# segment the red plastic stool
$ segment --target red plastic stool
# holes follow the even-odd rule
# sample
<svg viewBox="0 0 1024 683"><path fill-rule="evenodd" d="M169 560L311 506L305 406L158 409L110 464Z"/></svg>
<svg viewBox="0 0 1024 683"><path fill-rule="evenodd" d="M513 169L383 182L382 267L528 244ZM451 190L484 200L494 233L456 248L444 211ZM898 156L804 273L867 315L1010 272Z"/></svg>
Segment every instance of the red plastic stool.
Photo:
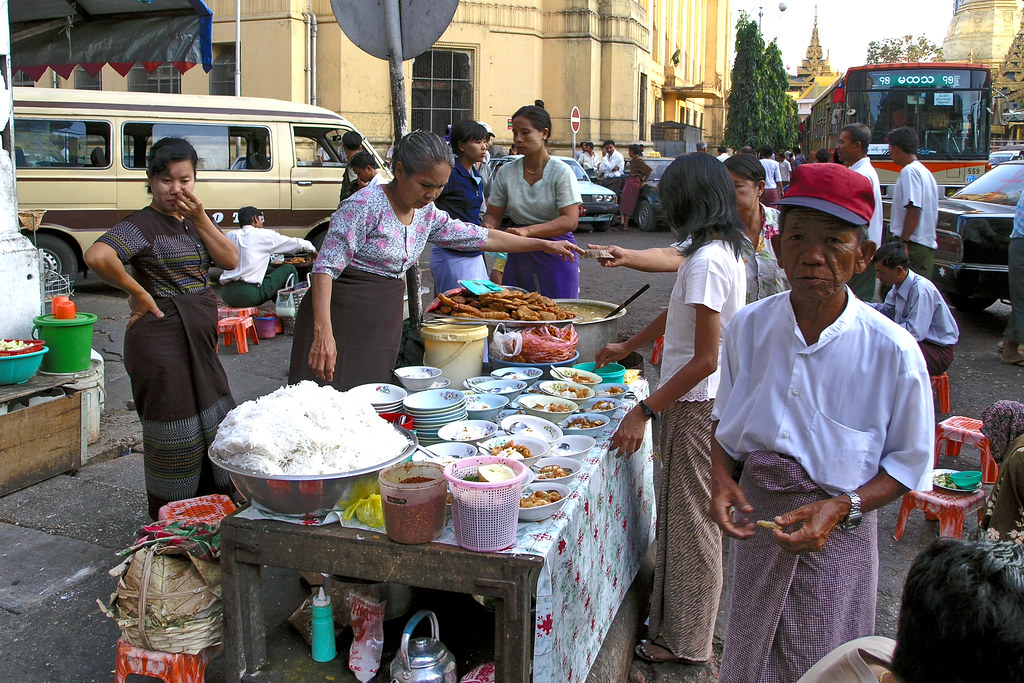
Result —
<svg viewBox="0 0 1024 683"><path fill-rule="evenodd" d="M229 346L234 343L239 354L248 353L248 337L250 332L254 343L259 344L259 340L252 317L228 317L218 321L218 332L223 334L223 346Z"/></svg>
<svg viewBox="0 0 1024 683"><path fill-rule="evenodd" d="M962 444L973 445L979 449L981 456L982 481L986 484L994 484L998 476L998 466L992 456L988 438L981 432L982 422L972 418L960 416L953 416L939 423L936 428L936 436L934 456L934 463L937 467L939 457L942 453L943 445L945 445L945 456L952 457L959 455Z"/></svg>
<svg viewBox="0 0 1024 683"><path fill-rule="evenodd" d="M211 494L194 498L170 502L161 507L158 514L158 521L173 520L187 520L197 522L218 523L237 508L228 496L221 494Z"/></svg>
<svg viewBox="0 0 1024 683"><path fill-rule="evenodd" d="M914 509L922 510L926 515L931 514L937 516L940 524L940 536L961 538L965 514L976 511L980 524L986 499L986 492L980 488L972 493L955 493L938 490L926 491L910 491L904 495L895 530L893 535L895 540L899 541L905 531L910 513Z"/></svg>
<svg viewBox="0 0 1024 683"><path fill-rule="evenodd" d="M933 390L936 394L939 402L939 409L941 414L948 414L951 412L950 387L948 372L937 376L930 376L931 385Z"/></svg>
<svg viewBox="0 0 1024 683"><path fill-rule="evenodd" d="M651 359L651 364L658 364L661 362L664 346L664 335L658 337L654 344Z"/></svg>
<svg viewBox="0 0 1024 683"><path fill-rule="evenodd" d="M203 683L206 669L208 664L216 652L216 648L207 648L195 655L154 651L134 646L122 639L118 639L116 648L115 683L125 683L127 675L134 674L154 677L169 683Z"/></svg>
<svg viewBox="0 0 1024 683"><path fill-rule="evenodd" d="M218 307L218 319L222 319L230 317L251 317L259 315L259 310L257 307L235 308L223 306L225 307Z"/></svg>

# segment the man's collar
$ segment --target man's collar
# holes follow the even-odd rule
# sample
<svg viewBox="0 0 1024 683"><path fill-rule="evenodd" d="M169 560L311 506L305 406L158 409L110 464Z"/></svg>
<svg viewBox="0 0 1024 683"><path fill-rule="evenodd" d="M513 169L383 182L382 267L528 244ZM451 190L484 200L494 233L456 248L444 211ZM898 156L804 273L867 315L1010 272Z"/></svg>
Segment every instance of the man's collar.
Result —
<svg viewBox="0 0 1024 683"><path fill-rule="evenodd" d="M906 299L909 292L916 284L916 278L920 276L916 272L908 270L908 275L901 284L896 287L896 291L897 295L904 299Z"/></svg>
<svg viewBox="0 0 1024 683"><path fill-rule="evenodd" d="M834 321L822 331L814 344L807 345L796 318L791 298L787 297L789 314L794 326L794 333L806 347L799 352L807 354L812 353L825 345L840 335L850 326L857 315L858 306L862 305L848 285L844 285L847 299L844 308L835 321Z"/></svg>

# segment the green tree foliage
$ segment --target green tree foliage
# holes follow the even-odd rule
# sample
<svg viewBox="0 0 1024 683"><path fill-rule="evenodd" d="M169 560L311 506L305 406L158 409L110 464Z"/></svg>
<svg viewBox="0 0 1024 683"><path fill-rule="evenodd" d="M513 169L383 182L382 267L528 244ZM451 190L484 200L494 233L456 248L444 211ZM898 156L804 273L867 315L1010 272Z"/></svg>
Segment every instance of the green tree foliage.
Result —
<svg viewBox="0 0 1024 683"><path fill-rule="evenodd" d="M891 38L880 41L871 41L868 45L866 64L917 62L943 62L943 50L923 36L915 37L908 34L900 38Z"/></svg>
<svg viewBox="0 0 1024 683"><path fill-rule="evenodd" d="M788 93L789 80L782 62L781 52L774 41L766 47L758 26L745 12L740 12L735 43L736 55L732 72L732 87L727 101L728 111L724 140L726 145L736 149L748 144L757 147L767 142L777 149L785 149L795 144L797 137L797 120L795 103Z"/></svg>

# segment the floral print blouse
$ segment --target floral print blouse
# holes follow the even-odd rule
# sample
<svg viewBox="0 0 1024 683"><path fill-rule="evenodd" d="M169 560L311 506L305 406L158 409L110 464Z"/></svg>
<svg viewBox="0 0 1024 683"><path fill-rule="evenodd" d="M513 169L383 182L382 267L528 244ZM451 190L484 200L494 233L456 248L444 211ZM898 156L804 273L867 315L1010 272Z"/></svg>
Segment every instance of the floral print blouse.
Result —
<svg viewBox="0 0 1024 683"><path fill-rule="evenodd" d="M488 239L488 228L456 220L432 204L414 211L412 222L407 226L398 220L381 184L361 189L342 202L332 216L329 229L313 268L313 273L325 273L336 279L346 267L350 266L359 270L389 278L400 278L418 260L428 241L450 249L466 251L480 251Z"/></svg>

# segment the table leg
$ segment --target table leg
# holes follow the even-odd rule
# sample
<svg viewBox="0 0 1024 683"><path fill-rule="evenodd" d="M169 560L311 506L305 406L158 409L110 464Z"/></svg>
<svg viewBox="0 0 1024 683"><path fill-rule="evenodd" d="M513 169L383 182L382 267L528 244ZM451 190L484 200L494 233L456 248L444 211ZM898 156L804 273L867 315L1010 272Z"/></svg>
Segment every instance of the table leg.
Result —
<svg viewBox="0 0 1024 683"><path fill-rule="evenodd" d="M535 581L531 581L528 574L516 573L501 581L479 579L478 584L499 590L495 603L495 653L496 681L520 681L528 683L532 680L532 668L534 629L532 610Z"/></svg>
<svg viewBox="0 0 1024 683"><path fill-rule="evenodd" d="M223 582L223 596L226 626L225 641L225 676L228 683L238 683L247 675L267 665L265 618L262 601L262 588L261 565L238 561L235 555L237 549L231 542L225 542L221 558Z"/></svg>

